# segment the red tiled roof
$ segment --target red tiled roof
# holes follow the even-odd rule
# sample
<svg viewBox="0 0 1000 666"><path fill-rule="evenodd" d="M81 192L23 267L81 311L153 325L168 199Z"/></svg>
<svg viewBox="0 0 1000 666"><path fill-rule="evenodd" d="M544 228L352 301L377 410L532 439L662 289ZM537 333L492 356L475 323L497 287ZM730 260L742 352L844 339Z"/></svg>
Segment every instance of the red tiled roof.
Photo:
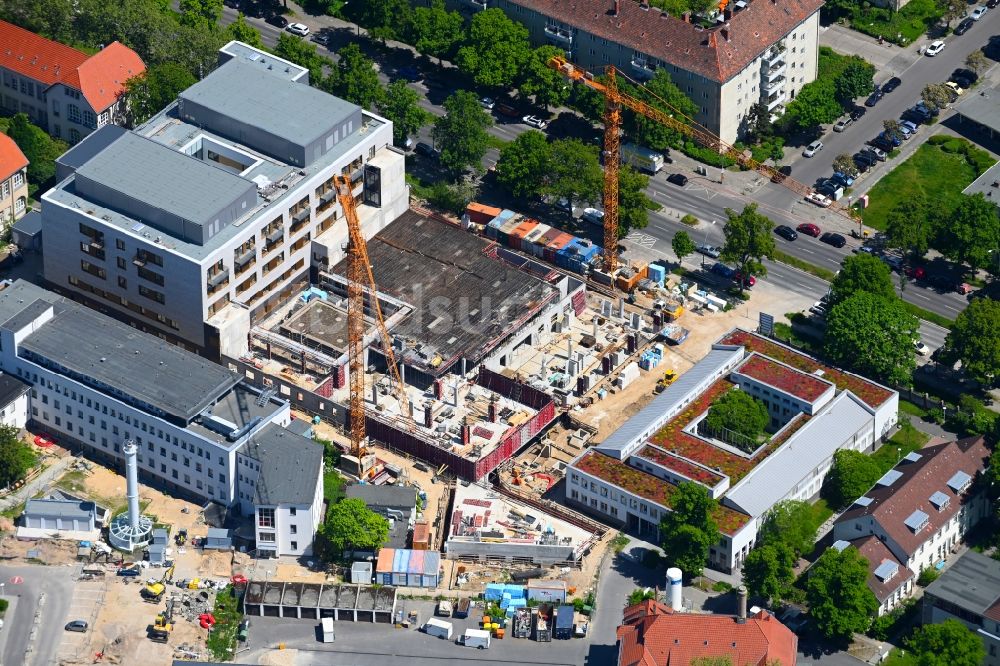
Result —
<svg viewBox="0 0 1000 666"><path fill-rule="evenodd" d="M618 628L619 648L619 666L685 666L702 657L729 657L733 664L757 666L775 663L785 666L795 666L797 650L797 637L766 610L747 619L745 623L737 623L735 616L676 613L664 604L649 599L638 605L626 608L622 625Z"/></svg>
<svg viewBox="0 0 1000 666"><path fill-rule="evenodd" d="M811 374L798 370L769 358L754 353L740 366L735 371L739 373L806 401L812 403L830 389L834 385Z"/></svg>
<svg viewBox="0 0 1000 666"><path fill-rule="evenodd" d="M647 9L634 0L621 0L619 14L614 16L614 0L508 0L514 4L520 5L606 40L625 46L714 81L725 82L745 69L751 62L824 5L823 0L751 0L746 8L733 14L726 25L706 30L655 9Z"/></svg>
<svg viewBox="0 0 1000 666"><path fill-rule="evenodd" d="M865 496L873 500L866 506L854 504L837 519L839 523L870 516L880 525L882 530L902 549L902 553L896 553L900 560L909 560L923 542L930 538L959 511L971 488L959 496L947 483L960 470L973 478L984 469L990 453L981 435L918 450L920 457L915 463L904 459L893 469L903 474L889 486L876 484ZM927 524L917 533L903 523L918 509L928 515ZM929 501L934 492L942 492L950 501L942 511Z"/></svg>
<svg viewBox="0 0 1000 666"><path fill-rule="evenodd" d="M868 586L881 604L889 598L910 579L914 577L914 573L891 552L881 540L874 536L868 536L850 542L869 563L869 574L867 582ZM885 561L894 562L898 568L896 574L884 583L875 574L875 570Z"/></svg>
<svg viewBox="0 0 1000 666"><path fill-rule="evenodd" d="M6 180L16 172L30 164L23 153L12 139L4 133L0 132L0 181Z"/></svg>
<svg viewBox="0 0 1000 666"><path fill-rule="evenodd" d="M0 21L0 66L47 86L60 83L81 91L95 112L103 111L114 102L126 79L146 70L143 62L134 51L117 42L112 43L96 55L91 56L64 44L51 40L7 22Z"/></svg>

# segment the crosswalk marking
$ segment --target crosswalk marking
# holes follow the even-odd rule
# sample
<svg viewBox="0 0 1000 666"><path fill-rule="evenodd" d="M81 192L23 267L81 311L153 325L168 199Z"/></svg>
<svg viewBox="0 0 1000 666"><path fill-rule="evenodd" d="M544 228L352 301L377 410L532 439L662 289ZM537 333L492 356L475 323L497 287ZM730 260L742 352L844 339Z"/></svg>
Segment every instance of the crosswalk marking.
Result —
<svg viewBox="0 0 1000 666"><path fill-rule="evenodd" d="M645 248L652 249L656 244L658 239L652 236L636 231L631 231L623 240L631 242Z"/></svg>

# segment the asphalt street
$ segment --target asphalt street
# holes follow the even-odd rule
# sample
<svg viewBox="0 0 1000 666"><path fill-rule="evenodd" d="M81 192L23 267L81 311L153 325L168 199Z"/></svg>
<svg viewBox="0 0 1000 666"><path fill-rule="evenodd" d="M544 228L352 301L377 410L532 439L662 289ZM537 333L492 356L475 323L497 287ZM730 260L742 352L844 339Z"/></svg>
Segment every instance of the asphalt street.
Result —
<svg viewBox="0 0 1000 666"><path fill-rule="evenodd" d="M19 567L0 566L0 581L3 585L2 595L15 596L18 600L13 616L6 618L3 630L7 635L0 666L47 666L55 662L56 652L64 633L64 625L67 621L67 614L73 595L73 582L70 568L60 567L23 566ZM40 615L36 626L35 619L36 612Z"/></svg>

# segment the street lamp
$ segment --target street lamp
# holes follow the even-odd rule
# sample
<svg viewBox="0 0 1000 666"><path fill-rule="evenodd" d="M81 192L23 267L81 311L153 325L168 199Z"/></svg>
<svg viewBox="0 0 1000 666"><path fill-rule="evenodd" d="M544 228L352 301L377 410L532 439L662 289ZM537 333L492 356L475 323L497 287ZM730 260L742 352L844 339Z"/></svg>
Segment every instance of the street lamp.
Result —
<svg viewBox="0 0 1000 666"><path fill-rule="evenodd" d="M705 235L704 246L708 246L708 233L710 227L706 226L705 231ZM702 253L702 269L705 265L705 253ZM710 224L713 226L717 223L713 219Z"/></svg>

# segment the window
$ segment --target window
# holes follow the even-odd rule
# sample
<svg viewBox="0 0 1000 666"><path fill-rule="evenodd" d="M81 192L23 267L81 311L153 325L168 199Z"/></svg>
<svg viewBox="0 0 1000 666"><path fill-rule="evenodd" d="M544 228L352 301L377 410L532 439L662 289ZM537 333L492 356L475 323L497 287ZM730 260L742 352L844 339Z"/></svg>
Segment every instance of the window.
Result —
<svg viewBox="0 0 1000 666"><path fill-rule="evenodd" d="M258 535L258 541L265 543L275 543L275 537L274 533L263 532ZM211 495L211 488L210 493Z"/></svg>
<svg viewBox="0 0 1000 666"><path fill-rule="evenodd" d="M24 182L23 174L20 170L13 175L12 184L15 189L22 186Z"/></svg>
<svg viewBox="0 0 1000 666"><path fill-rule="evenodd" d="M258 516L258 527L267 528L273 528L275 525L274 508L261 508L257 510Z"/></svg>
<svg viewBox="0 0 1000 666"><path fill-rule="evenodd" d="M295 516L297 515L297 511L296 507L291 507L289 510L290 517L291 516Z"/></svg>
<svg viewBox="0 0 1000 666"><path fill-rule="evenodd" d="M298 549L297 542L295 541L291 541L290 544L292 550L296 550Z"/></svg>
<svg viewBox="0 0 1000 666"><path fill-rule="evenodd" d="M291 525L290 526L290 533L293 535L297 534L297 526L293 524Z"/></svg>

